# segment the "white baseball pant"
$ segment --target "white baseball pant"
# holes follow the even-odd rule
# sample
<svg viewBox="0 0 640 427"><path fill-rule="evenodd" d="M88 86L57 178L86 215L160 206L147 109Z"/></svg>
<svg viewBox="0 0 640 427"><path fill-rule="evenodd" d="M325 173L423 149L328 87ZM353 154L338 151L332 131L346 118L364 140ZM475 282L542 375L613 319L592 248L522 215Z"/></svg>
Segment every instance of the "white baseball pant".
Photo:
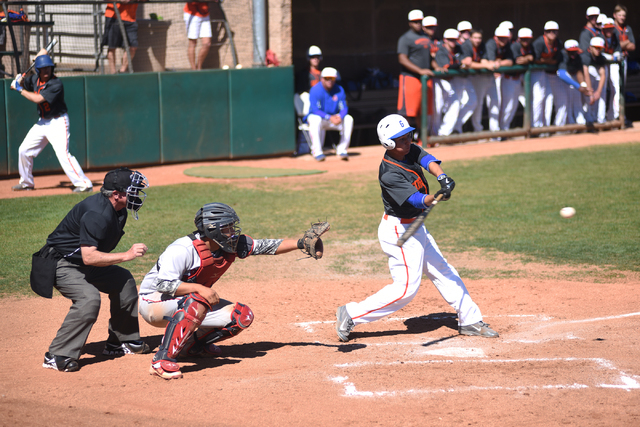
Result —
<svg viewBox="0 0 640 427"><path fill-rule="evenodd" d="M314 114L310 114L307 119L309 126L309 135L312 145L311 150L314 157L322 155L326 132L328 130L340 132L340 140L339 144L336 148L336 152L337 156L346 155L349 147L353 126L353 117L347 114L339 125L334 125L331 121Z"/></svg>
<svg viewBox="0 0 640 427"><path fill-rule="evenodd" d="M502 96L501 89L504 78L501 74L497 78L494 74L486 96L489 122L489 130L494 131L500 131L500 116L502 100Z"/></svg>
<svg viewBox="0 0 640 427"><path fill-rule="evenodd" d="M455 126L455 131L462 133L463 126L471 117L478 103L478 99L470 77L462 78L461 96L460 100L461 104L458 119Z"/></svg>
<svg viewBox="0 0 640 427"><path fill-rule="evenodd" d="M608 121L615 120L619 118L620 106L620 64L616 63L609 64L609 73L608 90L611 95L609 107L607 111L606 120Z"/></svg>
<svg viewBox="0 0 640 427"><path fill-rule="evenodd" d="M583 125L587 123L586 122L582 97L582 94L579 89L573 86L568 86L567 121L568 124L579 124ZM577 81L576 74L570 76Z"/></svg>
<svg viewBox="0 0 640 427"><path fill-rule="evenodd" d="M483 108L486 101L486 98L490 90L492 85L495 85L495 80L492 74L481 74L479 75L469 76L473 85L477 99L477 103L472 113L471 119L474 131L479 132L483 130L482 123Z"/></svg>
<svg viewBox="0 0 640 427"><path fill-rule="evenodd" d="M455 127L458 120L460 109L460 100L465 78L457 76L451 78L448 80L440 79L440 84L435 86L439 88L440 93L436 99L441 98L441 108L439 112L441 114L440 125L438 131L438 135L444 136L451 135Z"/></svg>
<svg viewBox="0 0 640 427"><path fill-rule="evenodd" d="M545 123L545 104L547 89L547 73L540 70L531 71L532 97L532 127L542 127L550 123Z"/></svg>
<svg viewBox="0 0 640 427"><path fill-rule="evenodd" d="M29 131L19 148L19 162L20 184L24 186L34 187L33 168L34 158L38 156L48 143L50 143L65 173L69 178L75 187L92 187L91 181L87 178L77 160L69 151L69 115L65 113L56 118L48 119L40 119Z"/></svg>
<svg viewBox="0 0 640 427"><path fill-rule="evenodd" d="M178 305L184 296L179 296L172 298L160 292L156 292L149 294L140 295L138 305L140 314L146 322L155 327L165 327L169 321L165 318L172 318L178 309ZM203 320L200 328L222 328L231 322L231 314L235 304L221 298L219 303L212 307Z"/></svg>
<svg viewBox="0 0 640 427"><path fill-rule="evenodd" d="M551 122L551 113L553 107L555 110L555 117L554 122L555 126L563 126L567 123L568 105L568 93L569 86L564 82L555 74L547 74L547 86L548 90L547 95L547 104L545 107L545 116L549 116L544 120L550 124ZM551 101L549 101L549 93L551 96Z"/></svg>
<svg viewBox="0 0 640 427"><path fill-rule="evenodd" d="M395 245L410 223L406 220L384 215L379 226L378 235L382 250L386 253L393 282L361 302L350 302L345 306L355 325L376 321L401 309L413 299L419 290L423 274L427 275L447 303L457 311L460 327L482 321L482 315L479 308L471 298L462 280L454 267L449 264L440 251L435 241L423 224L401 248Z"/></svg>
<svg viewBox="0 0 640 427"><path fill-rule="evenodd" d="M501 102L499 118L500 122L499 124L501 130L509 130L514 117L517 111L519 101L519 97L522 93L522 76L518 75L503 75L501 81Z"/></svg>

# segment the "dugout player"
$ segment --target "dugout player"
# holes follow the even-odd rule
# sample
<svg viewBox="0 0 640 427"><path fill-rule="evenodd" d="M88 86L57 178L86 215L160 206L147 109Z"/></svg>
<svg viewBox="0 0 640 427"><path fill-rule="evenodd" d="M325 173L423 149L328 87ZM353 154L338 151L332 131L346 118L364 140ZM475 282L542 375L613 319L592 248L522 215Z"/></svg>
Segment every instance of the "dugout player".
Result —
<svg viewBox="0 0 640 427"><path fill-rule="evenodd" d="M512 55L516 65L528 65L534 61L534 54L532 44L533 35L532 30L526 27L519 28L517 40L511 44ZM505 112L501 115L501 129L509 129L516 112L517 105L511 109L509 114L506 113L506 108L504 108ZM518 99L523 108L525 107L525 101L523 83L523 73L515 74L513 75L518 77L520 83L518 90Z"/></svg>
<svg viewBox="0 0 640 427"><path fill-rule="evenodd" d="M35 190L33 170L34 158L38 156L48 143L50 143L62 168L74 186L72 192L93 192L92 182L87 178L77 160L69 151L69 118L65 101L63 83L54 75L55 65L45 49L41 49L35 60L35 74L25 78L21 73L15 78L10 87L18 92L25 98L37 105L39 120L29 131L19 148L19 169L20 179L19 184L12 187L13 191Z"/></svg>
<svg viewBox="0 0 640 427"><path fill-rule="evenodd" d="M595 37L590 40L590 45L586 55L582 54L583 70L588 89L591 96L585 98L586 119L587 124L596 123L604 123L606 119L606 102L607 62L606 58L602 55L605 45L604 39L600 37Z"/></svg>
<svg viewBox="0 0 640 427"><path fill-rule="evenodd" d="M458 312L459 334L487 337L498 337L498 333L483 322L480 310L472 300L463 282L454 268L444 258L434 239L423 224L401 248L396 245L398 239L415 218L441 194L448 200L455 185L454 181L443 172L438 159L411 142L410 132L414 130L402 116L393 114L382 119L376 127L380 142L387 149L380 166L379 175L384 211L378 230L378 238L383 250L389 258L389 269L394 282L360 302L351 302L338 308L336 314L336 331L340 341L347 342L354 326L378 320L401 309L413 299L418 291L424 273L432 281L442 296ZM423 173L423 168L438 179L441 187L434 195L429 194L428 184Z"/></svg>
<svg viewBox="0 0 640 427"><path fill-rule="evenodd" d="M461 98L466 78L458 75L458 76L436 78L434 87L435 97L435 112L434 129L437 129L437 134L446 136L451 134L455 129L458 119L461 106ZM456 30L451 28L446 30L443 35L443 40L438 49L434 62L437 71L446 73L450 70L458 70L460 67L460 51L457 41L460 33Z"/></svg>
<svg viewBox="0 0 640 427"><path fill-rule="evenodd" d="M489 123L489 130L498 132L501 128L501 121L502 105L507 104L513 106L517 105L518 87L519 81L511 75L507 74L494 73L492 81L486 96L488 109ZM496 28L494 32L494 37L488 40L485 44L485 53L484 58L488 64L488 69L492 70L496 70L501 67L513 66L513 56L510 48L511 30L505 25Z"/></svg>
<svg viewBox="0 0 640 427"><path fill-rule="evenodd" d="M460 116L456 128L460 133L464 124L470 117L475 133L483 130L481 121L482 117L484 101L490 87L493 83L493 77L489 74L476 74L468 76L465 80L464 92L467 93L468 101L463 103L460 112ZM488 61L484 60L486 52L482 31L478 29L472 29L468 40L461 45L461 68L473 70L483 70L489 67Z"/></svg>
<svg viewBox="0 0 640 427"><path fill-rule="evenodd" d="M125 252L112 253L123 236L129 210L136 220L146 195L143 190L148 187L148 180L139 172L124 167L106 173L101 191L76 204L49 236L43 251L56 254L58 260L55 273L55 287L63 296L72 301L71 308L45 355L43 367L65 372L77 371L80 367L78 360L90 332L98 317L101 301L101 292L109 295L111 317L109 321L107 342L103 354L111 356L148 353L150 347L140 339L137 314L138 306L138 294L134 278L129 271L117 265L145 255L148 247L142 243L135 243Z"/></svg>
<svg viewBox="0 0 640 427"><path fill-rule="evenodd" d="M237 335L252 324L254 316L248 305L221 299L212 287L227 270L236 259L244 259L251 255L277 255L303 248L302 239L254 239L241 233L240 220L234 209L224 203L208 203L198 210L194 220L197 230L187 236L178 239L168 246L143 280L140 290L140 314L151 326L166 328L163 340L151 363L150 374L167 380L183 378L177 360L177 356L186 357L216 356L222 353L216 344Z"/></svg>
<svg viewBox="0 0 640 427"><path fill-rule="evenodd" d="M567 121L570 124L586 124L582 99L584 95L588 97L591 93L585 80L581 55L582 52L579 47L579 43L575 40L571 39L564 42L564 48L562 52L562 59L558 67L557 74L560 79L569 86Z"/></svg>
<svg viewBox="0 0 640 427"><path fill-rule="evenodd" d="M556 125L560 126L565 124L566 120L567 90L565 86L556 75L556 70L535 70L531 72L532 94L532 127L549 126L554 105L556 106ZM557 65L561 59L562 44L558 37L559 25L554 21L547 21L544 26L544 34L536 39L532 44L534 52L534 64Z"/></svg>
<svg viewBox="0 0 640 427"><path fill-rule="evenodd" d="M188 43L187 56L192 70L201 70L204 62L210 50L212 39L212 33L209 9L209 4L205 2L186 2L183 11L183 16L185 23L187 33ZM196 51L198 39L201 39L200 48L196 59Z"/></svg>
<svg viewBox="0 0 640 427"><path fill-rule="evenodd" d="M431 56L432 42L429 36L423 32L422 23L424 16L421 10L411 10L408 15L409 30L399 38L397 46L398 61L401 67L398 92L398 103L397 107L398 113L406 117L414 126L417 130L413 139L417 140L416 135L420 134L419 129L422 95L421 75L434 76L431 66Z"/></svg>

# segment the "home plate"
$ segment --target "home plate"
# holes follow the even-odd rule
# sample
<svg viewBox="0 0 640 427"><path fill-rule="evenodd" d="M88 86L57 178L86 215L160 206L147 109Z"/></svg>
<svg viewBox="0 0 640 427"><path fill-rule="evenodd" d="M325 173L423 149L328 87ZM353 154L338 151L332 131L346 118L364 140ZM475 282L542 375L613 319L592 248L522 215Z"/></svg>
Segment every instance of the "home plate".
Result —
<svg viewBox="0 0 640 427"><path fill-rule="evenodd" d="M444 349L426 350L423 354L438 356L453 357L458 357L462 358L469 357L484 357L486 356L484 352L481 348L446 348Z"/></svg>

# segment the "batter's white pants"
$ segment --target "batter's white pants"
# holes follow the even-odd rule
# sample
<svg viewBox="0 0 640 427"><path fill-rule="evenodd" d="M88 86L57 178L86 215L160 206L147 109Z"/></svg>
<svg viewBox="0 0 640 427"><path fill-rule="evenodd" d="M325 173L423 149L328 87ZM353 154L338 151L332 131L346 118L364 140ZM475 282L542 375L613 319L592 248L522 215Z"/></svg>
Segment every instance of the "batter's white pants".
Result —
<svg viewBox="0 0 640 427"><path fill-rule="evenodd" d="M606 108L607 88L607 84L605 84L602 91L599 99L592 105L590 105L588 97L584 97L586 106L586 121L589 123L604 123L606 119ZM591 78L591 84L594 91L597 89L600 81L600 76L597 69L593 66L589 66L589 78ZM607 77L605 73L605 80Z"/></svg>
<svg viewBox="0 0 640 427"><path fill-rule="evenodd" d="M477 99L477 103L472 114L471 119L474 131L478 132L483 130L482 123L482 119L483 107L486 101L485 99L489 93L492 86L495 86L495 80L492 74L473 75L469 77L473 85Z"/></svg>
<svg viewBox="0 0 640 427"><path fill-rule="evenodd" d="M551 122L551 113L552 109L555 109L555 117L554 122L555 126L563 126L567 123L569 86L564 82L555 74L547 74L547 79L549 91L547 97L547 103L545 107L545 116L549 117L544 119L549 123ZM551 95L551 99L549 102L549 92Z"/></svg>
<svg viewBox="0 0 640 427"><path fill-rule="evenodd" d="M462 78L461 89L461 96L460 100L461 104L458 119L455 126L455 131L462 133L463 126L471 117L477 105L478 101L475 90L470 77Z"/></svg>
<svg viewBox="0 0 640 427"><path fill-rule="evenodd" d="M69 153L69 116L65 113L56 118L48 119L40 119L29 131L19 148L19 162L20 184L24 186L34 187L33 168L34 158L38 156L48 143L50 143L65 173L69 178L75 187L92 187L91 181L87 178L75 157Z"/></svg>
<svg viewBox="0 0 640 427"><path fill-rule="evenodd" d="M531 72L532 96L532 127L542 127L550 124L545 122L545 103L547 91L547 74L543 71L537 70Z"/></svg>
<svg viewBox="0 0 640 427"><path fill-rule="evenodd" d="M343 119L342 123L338 125L334 125L330 120L326 120L319 116L314 114L310 114L307 119L309 126L309 135L312 145L311 150L314 157L322 155L326 132L328 130L336 131L340 132L340 140L339 144L336 148L336 153L338 156L343 155L347 155L347 151L349 147L353 128L353 117L347 114Z"/></svg>
<svg viewBox="0 0 640 427"><path fill-rule="evenodd" d="M519 97L522 93L522 76L503 75L501 81L501 102L499 118L499 125L501 130L506 130L510 129L512 121L517 111L519 101Z"/></svg>
<svg viewBox="0 0 640 427"><path fill-rule="evenodd" d="M615 120L619 118L620 104L620 64L616 63L609 64L609 81L608 90L611 95L610 102L606 117L607 121Z"/></svg>
<svg viewBox="0 0 640 427"><path fill-rule="evenodd" d="M464 284L454 267L449 264L440 251L435 241L423 224L401 248L396 246L397 241L409 224L402 224L399 218L388 216L382 219L377 232L382 249L386 253L393 282L361 302L350 302L345 306L355 325L376 321L401 309L413 299L419 290L423 274L427 275L445 300L458 313L459 325L464 326L483 320L480 310L472 300Z"/></svg>
<svg viewBox="0 0 640 427"><path fill-rule="evenodd" d="M453 77L449 80L441 79L435 90L441 92L436 95L436 100L441 99L440 111L436 110L436 113L441 117L440 122L440 126L438 130L438 135L446 136L451 134L455 128L459 116L460 108L460 99L463 91L464 81L464 77Z"/></svg>

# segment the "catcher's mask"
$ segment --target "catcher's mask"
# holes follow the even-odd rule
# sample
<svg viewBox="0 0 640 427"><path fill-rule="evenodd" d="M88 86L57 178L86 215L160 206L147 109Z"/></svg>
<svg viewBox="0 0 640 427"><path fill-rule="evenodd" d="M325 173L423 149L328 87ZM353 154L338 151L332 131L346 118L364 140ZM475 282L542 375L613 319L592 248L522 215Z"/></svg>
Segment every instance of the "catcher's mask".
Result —
<svg viewBox="0 0 640 427"><path fill-rule="evenodd" d="M241 233L241 229L238 225L240 221L234 209L227 205L222 203L210 203L203 206L196 214L194 222L198 230L206 236L214 241L226 252L235 254L238 240Z"/></svg>
<svg viewBox="0 0 640 427"><path fill-rule="evenodd" d="M103 187L107 190L116 190L127 194L127 202L126 207L137 221L138 218L138 211L142 206L147 196L143 189L148 187L149 183L146 177L138 171L133 171L127 168L121 168L108 172L105 177Z"/></svg>

